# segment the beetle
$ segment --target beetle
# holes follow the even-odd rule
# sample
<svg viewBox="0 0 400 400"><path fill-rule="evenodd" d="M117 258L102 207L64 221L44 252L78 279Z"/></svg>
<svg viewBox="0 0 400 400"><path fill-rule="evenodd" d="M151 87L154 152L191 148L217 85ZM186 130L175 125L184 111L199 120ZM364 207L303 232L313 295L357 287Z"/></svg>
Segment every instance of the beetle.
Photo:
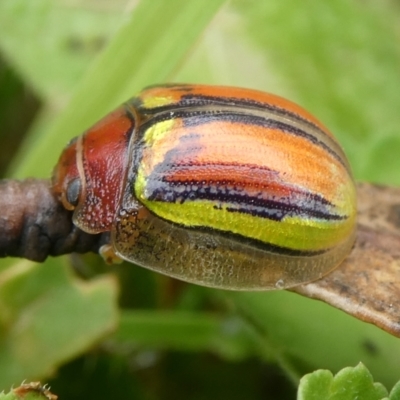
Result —
<svg viewBox="0 0 400 400"><path fill-rule="evenodd" d="M73 223L87 233L111 232L110 243L101 249L103 256L112 260L123 259L182 280L216 288L239 290L263 290L288 288L320 278L339 265L351 250L355 239L356 211L356 192L349 163L337 140L315 117L298 105L281 97L255 90L231 87L182 84L150 86L105 117L82 135L72 140L63 152L53 174L53 189L66 209L73 210Z"/></svg>

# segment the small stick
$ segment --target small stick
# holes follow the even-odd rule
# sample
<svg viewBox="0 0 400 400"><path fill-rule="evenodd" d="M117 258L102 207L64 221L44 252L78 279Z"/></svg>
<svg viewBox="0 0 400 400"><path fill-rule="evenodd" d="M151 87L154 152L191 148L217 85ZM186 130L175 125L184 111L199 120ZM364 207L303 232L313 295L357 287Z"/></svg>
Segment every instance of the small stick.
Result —
<svg viewBox="0 0 400 400"><path fill-rule="evenodd" d="M75 227L72 221L72 213L64 209L54 196L51 190L49 180L28 179L23 181L11 180L0 180L0 257L20 257L35 261L43 261L49 256L56 256L73 252L82 253L91 252L97 252L100 246L107 241L106 235L90 235Z"/></svg>

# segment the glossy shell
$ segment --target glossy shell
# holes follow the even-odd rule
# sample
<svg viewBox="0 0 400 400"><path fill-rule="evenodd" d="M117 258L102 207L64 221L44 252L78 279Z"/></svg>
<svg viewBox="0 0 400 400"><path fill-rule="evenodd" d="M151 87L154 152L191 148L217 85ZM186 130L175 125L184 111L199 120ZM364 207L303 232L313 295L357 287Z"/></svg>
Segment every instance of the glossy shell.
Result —
<svg viewBox="0 0 400 400"><path fill-rule="evenodd" d="M256 290L286 288L320 278L339 264L351 250L355 236L356 208L356 193L348 161L337 141L321 123L298 105L274 95L245 89L196 85L171 85L148 88L106 117L67 147L61 157L53 177L54 188L67 208L74 209L74 224L88 232L111 231L113 251L120 257L150 269L184 280L208 286L239 290Z"/></svg>

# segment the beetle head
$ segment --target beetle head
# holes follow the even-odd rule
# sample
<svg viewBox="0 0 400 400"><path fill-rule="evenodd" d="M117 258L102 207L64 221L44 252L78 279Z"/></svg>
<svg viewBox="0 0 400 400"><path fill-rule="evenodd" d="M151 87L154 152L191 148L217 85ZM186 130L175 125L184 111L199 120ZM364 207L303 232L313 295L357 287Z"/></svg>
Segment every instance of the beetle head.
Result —
<svg viewBox="0 0 400 400"><path fill-rule="evenodd" d="M97 233L110 230L113 221L118 207L125 180L130 137L134 129L134 118L126 107L122 106L106 116L81 136L72 140L64 150L53 173L53 190L67 210L74 210L73 221L79 228L89 233Z"/></svg>

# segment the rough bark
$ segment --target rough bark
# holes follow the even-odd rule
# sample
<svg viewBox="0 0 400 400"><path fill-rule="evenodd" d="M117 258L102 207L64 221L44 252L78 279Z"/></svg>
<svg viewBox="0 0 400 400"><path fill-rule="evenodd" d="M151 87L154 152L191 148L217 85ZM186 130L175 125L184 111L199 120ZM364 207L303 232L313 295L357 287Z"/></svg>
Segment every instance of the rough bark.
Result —
<svg viewBox="0 0 400 400"><path fill-rule="evenodd" d="M56 256L73 252L84 253L97 250L107 239L104 235L91 235L84 232L75 227L72 222L72 214L63 207L52 194L49 180L28 179L23 181L9 180L0 180L0 257L20 257L35 261L43 261L49 256Z"/></svg>

